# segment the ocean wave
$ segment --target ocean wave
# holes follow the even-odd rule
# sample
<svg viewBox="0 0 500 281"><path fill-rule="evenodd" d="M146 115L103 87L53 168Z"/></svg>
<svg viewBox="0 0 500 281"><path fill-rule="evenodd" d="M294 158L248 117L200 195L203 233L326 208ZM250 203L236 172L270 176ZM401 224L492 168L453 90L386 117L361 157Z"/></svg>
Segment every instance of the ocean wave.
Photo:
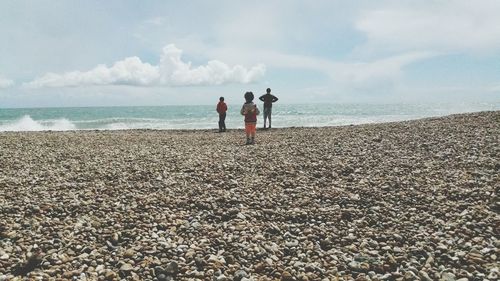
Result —
<svg viewBox="0 0 500 281"><path fill-rule="evenodd" d="M218 117L211 106L186 107L182 106L168 106L166 107L145 107L73 108L0 109L0 132L11 131L50 131L85 130L120 130L149 129L158 130L181 129L217 129ZM485 110L500 110L500 103L493 104L478 104L460 106L435 104L425 107L417 104L381 105L348 105L315 104L297 105L280 105L273 109L273 127L277 128L292 127L316 127L352 125L401 121L414 119ZM226 124L227 128L241 129L245 125L237 107L233 107L227 114ZM263 118L261 114L258 119L258 127L263 126Z"/></svg>
<svg viewBox="0 0 500 281"><path fill-rule="evenodd" d="M180 129L211 129L216 128L217 122L217 118L186 118L166 120L151 118L141 118L119 117L88 120L77 120L71 121L66 118L46 120L34 120L30 115L26 115L19 119L10 121L0 121L0 132L13 131L57 131L80 130L111 130L150 129L157 130ZM425 116L395 115L373 116L356 116L334 115L329 116L321 115L294 115L288 116L282 115L278 115L273 118L273 124L275 128L286 127L312 127L335 126L364 124L407 120L420 118ZM226 121L226 125L230 128L240 129L243 128L243 123L240 118L233 118ZM263 121L259 117L259 125Z"/></svg>
<svg viewBox="0 0 500 281"><path fill-rule="evenodd" d="M107 118L96 119L82 120L75 120L74 123L79 124L102 124L123 123L129 123L140 122L155 123L159 123L165 121L162 119L154 118L150 118L128 117L109 117Z"/></svg>
<svg viewBox="0 0 500 281"><path fill-rule="evenodd" d="M61 131L76 130L76 125L67 119L63 118L54 120L36 120L32 119L30 115L26 115L21 118L17 120L7 123L0 125L0 132L13 131Z"/></svg>

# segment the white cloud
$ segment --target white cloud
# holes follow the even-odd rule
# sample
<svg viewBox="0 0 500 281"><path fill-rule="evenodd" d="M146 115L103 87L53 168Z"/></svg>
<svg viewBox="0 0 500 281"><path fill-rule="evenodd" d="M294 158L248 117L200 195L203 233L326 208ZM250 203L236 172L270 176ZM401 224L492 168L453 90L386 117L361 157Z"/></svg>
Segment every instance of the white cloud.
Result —
<svg viewBox="0 0 500 281"><path fill-rule="evenodd" d="M361 61L351 62L353 61L339 62L319 58L265 51L256 51L253 54L262 59L268 64L274 67L292 69L303 69L321 72L331 77L336 81L359 83L377 80L386 80L395 78L401 75L404 67L416 62L438 55L438 53L428 52L410 52L369 61ZM228 53L235 53L240 54L240 58L245 59L243 54L248 52L241 50L237 52L224 49Z"/></svg>
<svg viewBox="0 0 500 281"><path fill-rule="evenodd" d="M253 60L257 57L271 67L277 68L315 71L331 78L334 82L338 82L347 85L361 85L365 82L367 87L371 87L374 83L385 82L392 82L401 77L404 73L404 68L409 65L425 59L431 58L440 54L436 52L407 52L395 55L380 58L372 60L364 59L357 60L335 61L317 57L297 55L263 50L251 50L240 48L223 48L209 51L214 56L222 56L231 61L238 59L249 62Z"/></svg>
<svg viewBox="0 0 500 281"><path fill-rule="evenodd" d="M228 83L251 83L262 77L265 73L265 66L260 64L248 69L240 65L236 65L231 67L221 61L213 60L204 65L192 68L191 62L186 62L182 61L182 51L171 44L164 47L163 52L161 56L159 65L153 65L143 62L137 57L130 57L115 63L110 68L104 65L100 65L89 71L84 72L78 71L68 72L63 74L49 73L41 76L30 82L24 85L31 88L52 87L74 87L88 85L123 85L146 86L177 86L200 85L218 85Z"/></svg>
<svg viewBox="0 0 500 281"><path fill-rule="evenodd" d="M10 87L14 85L14 81L1 76L0 77L0 89L5 88L6 88Z"/></svg>
<svg viewBox="0 0 500 281"><path fill-rule="evenodd" d="M392 6L366 12L355 24L358 29L366 34L368 41L367 45L388 50L428 50L453 52L460 51L485 52L498 50L500 46L500 18L498 14L500 7L500 1L494 0L473 1L465 0L451 0L449 1L432 1L416 2L412 5Z"/></svg>
<svg viewBox="0 0 500 281"><path fill-rule="evenodd" d="M181 60L182 51L173 45L167 45L163 50L159 68L161 77L160 82L165 85L218 85L228 83L251 83L262 77L265 73L266 68L263 64L259 64L247 70L244 66L238 65L231 67L221 61L215 60L209 61L207 65L192 68L190 62L186 63Z"/></svg>
<svg viewBox="0 0 500 281"><path fill-rule="evenodd" d="M345 63L336 63L333 67L331 74L334 80L349 83L364 83L376 81L390 81L398 77L402 74L402 70L405 66L423 59L429 58L435 55L435 54L428 52L416 52L414 53L407 53L369 62Z"/></svg>
<svg viewBox="0 0 500 281"><path fill-rule="evenodd" d="M152 83L159 78L158 67L142 62L138 57L131 57L115 63L111 68L104 65L99 65L93 69L87 72L75 71L62 74L48 73L26 84L26 86L33 88L50 87L72 87L84 85L98 85L121 84L135 85L142 86L146 86Z"/></svg>

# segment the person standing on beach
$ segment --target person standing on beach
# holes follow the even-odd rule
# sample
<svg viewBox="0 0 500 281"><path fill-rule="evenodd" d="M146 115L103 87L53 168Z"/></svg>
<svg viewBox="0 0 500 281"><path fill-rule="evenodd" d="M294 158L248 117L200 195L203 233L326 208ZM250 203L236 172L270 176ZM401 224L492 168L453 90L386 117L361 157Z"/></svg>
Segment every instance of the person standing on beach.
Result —
<svg viewBox="0 0 500 281"><path fill-rule="evenodd" d="M216 111L218 112L219 116L219 123L218 121L219 128L219 132L225 132L226 130L225 120L226 116L227 106L225 102L224 101L224 97L220 97L219 99L219 103L217 104Z"/></svg>
<svg viewBox="0 0 500 281"><path fill-rule="evenodd" d="M279 101L277 97L271 94L271 89L267 87L266 94L263 95L259 97L259 101L260 100L264 102L264 114L263 112L264 120L264 129L266 129L266 119L270 120L269 121L269 128L271 128L271 120L272 108L272 104L277 101Z"/></svg>
<svg viewBox="0 0 500 281"><path fill-rule="evenodd" d="M256 127L257 117L260 113L259 109L258 109L256 104L253 103L254 96L252 92L246 92L244 96L246 102L242 106L240 113L245 116L244 120L245 124L246 142L247 145L251 144L255 144Z"/></svg>

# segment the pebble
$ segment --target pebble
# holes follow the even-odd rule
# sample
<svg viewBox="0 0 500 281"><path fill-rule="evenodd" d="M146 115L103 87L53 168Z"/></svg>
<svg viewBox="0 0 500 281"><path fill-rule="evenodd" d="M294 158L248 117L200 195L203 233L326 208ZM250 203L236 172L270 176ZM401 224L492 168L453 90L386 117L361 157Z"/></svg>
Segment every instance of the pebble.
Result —
<svg viewBox="0 0 500 281"><path fill-rule="evenodd" d="M235 281L240 281L244 278L248 277L247 273L243 270L239 270L235 272L233 279Z"/></svg>
<svg viewBox="0 0 500 281"><path fill-rule="evenodd" d="M7 133L0 135L2 172L0 176L0 202L2 217L0 224L0 280L18 280L22 274L34 280L66 279L107 280L171 280L175 279L252 280L333 280L337 277L349 280L498 280L498 255L500 243L493 235L500 205L495 201L497 176L500 165L497 160L500 113L492 111L394 123L324 128L288 128L258 133L258 145L250 147L241 147L242 130L231 130L222 136L208 131L165 131L145 130Z"/></svg>
<svg viewBox="0 0 500 281"><path fill-rule="evenodd" d="M174 261L173 261L169 263L166 268L165 271L166 274L172 276L176 276L178 274L179 270L179 265Z"/></svg>
<svg viewBox="0 0 500 281"><path fill-rule="evenodd" d="M131 258L135 255L135 251L133 249L129 249L125 251L123 255L126 258Z"/></svg>
<svg viewBox="0 0 500 281"><path fill-rule="evenodd" d="M120 267L120 271L130 271L134 270L134 267L130 264L126 263L124 264Z"/></svg>

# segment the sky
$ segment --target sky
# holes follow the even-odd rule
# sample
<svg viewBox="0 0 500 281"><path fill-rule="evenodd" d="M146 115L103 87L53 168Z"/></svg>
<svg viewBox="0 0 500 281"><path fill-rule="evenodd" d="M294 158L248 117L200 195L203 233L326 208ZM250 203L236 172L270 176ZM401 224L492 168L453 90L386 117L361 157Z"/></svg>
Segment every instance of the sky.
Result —
<svg viewBox="0 0 500 281"><path fill-rule="evenodd" d="M349 1L332 0L324 1L229 1L155 1L41 0L35 1L5 0L0 2L0 107L119 106L142 105L174 105L215 104L220 96L224 96L229 104L243 103L243 93L250 90L260 96L268 88L285 103L367 103L432 102L500 102L500 4L499 0Z"/></svg>

